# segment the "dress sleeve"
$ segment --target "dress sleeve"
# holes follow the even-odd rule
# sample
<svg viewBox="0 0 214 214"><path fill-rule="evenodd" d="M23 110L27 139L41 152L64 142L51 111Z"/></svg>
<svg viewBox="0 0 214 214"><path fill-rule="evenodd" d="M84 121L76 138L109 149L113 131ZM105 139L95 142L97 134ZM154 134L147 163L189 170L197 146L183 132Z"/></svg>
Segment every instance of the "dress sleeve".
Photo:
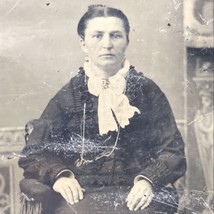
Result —
<svg viewBox="0 0 214 214"><path fill-rule="evenodd" d="M174 116L171 109L168 101L165 95L153 81L151 80L148 95L148 100L150 100L151 126L151 143L150 148L153 153L153 157L151 158L149 163L147 167L139 173L151 180L154 186L162 186L166 185L170 183L174 183L178 178L184 175L186 168L186 161L184 151L184 143L175 121Z"/></svg>
<svg viewBox="0 0 214 214"><path fill-rule="evenodd" d="M54 183L55 179L60 172L64 170L70 170L63 162L62 158L56 148L50 150L48 146L49 146L57 135L58 139L57 130L60 134L60 131L62 124L66 123L65 115L64 111L61 106L62 106L59 95L57 95L52 99L51 99L48 105L39 119L31 121L26 125L27 132L26 137L26 144L20 156L19 162L19 166L24 169L24 178L33 178L45 184L51 185Z"/></svg>

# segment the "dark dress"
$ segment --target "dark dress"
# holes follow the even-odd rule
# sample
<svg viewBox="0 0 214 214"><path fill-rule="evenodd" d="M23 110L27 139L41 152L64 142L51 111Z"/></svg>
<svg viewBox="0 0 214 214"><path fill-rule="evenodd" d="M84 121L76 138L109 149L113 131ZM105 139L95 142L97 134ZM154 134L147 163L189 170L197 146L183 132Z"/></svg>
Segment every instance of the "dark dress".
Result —
<svg viewBox="0 0 214 214"><path fill-rule="evenodd" d="M183 140L177 128L172 111L164 94L154 82L136 71L134 67L131 66L126 78L126 89L125 93L131 104L139 109L141 113L133 116L130 120L130 124L124 128L120 128L118 142L114 151L111 156L102 158L95 160L101 153L108 153L112 148L116 140L118 133L113 132L100 136L98 130L98 123L97 112L98 98L88 92L87 83L88 79L82 67L76 76L55 95L50 101L40 118L31 122L29 129L28 142L22 153L19 164L24 170L24 176L27 178L33 178L52 187L57 175L63 170L71 170L82 187L86 188L85 199L74 206L68 206L59 194L54 193L52 199L56 201L54 209L57 213L72 213L72 209L76 213L129 213L128 209L125 204L125 198L133 185L134 178L138 175L142 175L149 179L152 183L155 191L155 196L150 208L151 212L140 211L143 213L154 213L155 208L158 211L168 209L167 213L174 213L178 202L176 191L170 188L164 188L168 185L172 184L185 173L186 165ZM79 158L82 147L83 125L83 114L84 104L86 108L85 121L85 137L84 158L93 162L79 166L75 165ZM168 204L167 209L165 204Z"/></svg>

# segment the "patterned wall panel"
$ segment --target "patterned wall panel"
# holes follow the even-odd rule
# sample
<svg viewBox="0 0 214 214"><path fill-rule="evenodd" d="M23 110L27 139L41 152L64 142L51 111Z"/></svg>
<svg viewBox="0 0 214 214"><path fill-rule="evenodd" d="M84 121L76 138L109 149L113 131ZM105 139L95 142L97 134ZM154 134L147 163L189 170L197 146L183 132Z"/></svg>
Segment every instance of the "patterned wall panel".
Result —
<svg viewBox="0 0 214 214"><path fill-rule="evenodd" d="M9 166L0 165L0 213L3 214L10 214L14 213L14 202L13 185L13 175L12 166L8 165Z"/></svg>
<svg viewBox="0 0 214 214"><path fill-rule="evenodd" d="M0 128L0 153L4 153L6 152L11 153L15 152L20 151L24 144L25 140L24 131L24 127L13 127L7 128L8 127L4 128Z"/></svg>
<svg viewBox="0 0 214 214"><path fill-rule="evenodd" d="M17 162L18 160L19 154L25 143L24 138L24 127L14 127L10 128L0 128L0 214L19 214L19 182L22 177L22 170L18 166Z"/></svg>

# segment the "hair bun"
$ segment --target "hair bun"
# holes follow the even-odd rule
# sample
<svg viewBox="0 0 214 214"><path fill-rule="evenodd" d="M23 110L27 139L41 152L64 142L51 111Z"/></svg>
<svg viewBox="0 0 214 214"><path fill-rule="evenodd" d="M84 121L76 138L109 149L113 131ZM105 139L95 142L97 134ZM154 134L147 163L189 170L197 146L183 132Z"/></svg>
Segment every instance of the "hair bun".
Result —
<svg viewBox="0 0 214 214"><path fill-rule="evenodd" d="M96 8L106 8L106 5L99 4L95 4L93 5L89 5L88 7L88 11L92 10Z"/></svg>

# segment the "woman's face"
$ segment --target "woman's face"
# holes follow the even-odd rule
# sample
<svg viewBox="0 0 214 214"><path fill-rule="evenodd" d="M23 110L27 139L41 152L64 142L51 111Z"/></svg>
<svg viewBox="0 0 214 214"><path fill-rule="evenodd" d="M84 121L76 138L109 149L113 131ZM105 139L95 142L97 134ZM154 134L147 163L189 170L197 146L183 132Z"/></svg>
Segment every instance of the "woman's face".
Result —
<svg viewBox="0 0 214 214"><path fill-rule="evenodd" d="M81 41L81 45L83 50L87 55L93 64L99 68L106 71L110 69L120 69L125 55L125 51L127 47L128 43L126 34L124 26L122 20L116 17L97 17L88 21L85 31L85 37Z"/></svg>

